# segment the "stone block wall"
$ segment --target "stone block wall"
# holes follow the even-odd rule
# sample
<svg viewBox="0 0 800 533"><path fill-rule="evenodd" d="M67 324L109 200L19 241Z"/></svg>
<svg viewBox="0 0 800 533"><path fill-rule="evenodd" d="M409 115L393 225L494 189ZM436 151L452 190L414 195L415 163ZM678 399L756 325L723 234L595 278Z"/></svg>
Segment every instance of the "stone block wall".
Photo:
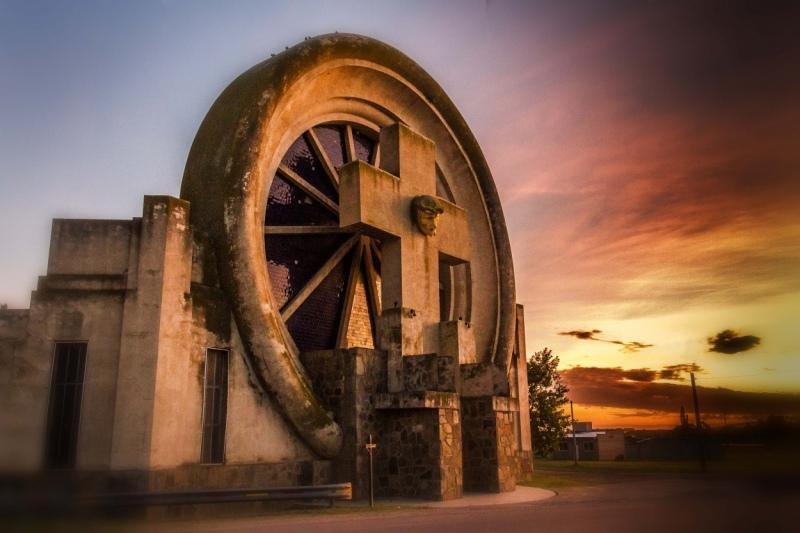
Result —
<svg viewBox="0 0 800 533"><path fill-rule="evenodd" d="M381 496L398 496L439 500L447 500L462 497L462 478L461 427L458 409L432 408L409 408L382 411L380 422L382 429L379 435L376 462L376 495Z"/></svg>
<svg viewBox="0 0 800 533"><path fill-rule="evenodd" d="M413 392L430 391L455 392L457 388L457 374L458 370L454 357L442 357L435 354L421 354L423 355L404 356L402 360L403 364L403 372L404 390Z"/></svg>
<svg viewBox="0 0 800 533"><path fill-rule="evenodd" d="M516 456L516 466L517 464L516 476L517 480L521 480L530 479L534 471L534 457L532 451L518 450Z"/></svg>
<svg viewBox="0 0 800 533"><path fill-rule="evenodd" d="M514 402L508 398L485 396L484 397L462 398L464 470L464 489L468 491L489 492L506 492L515 490L517 466L517 447L514 437Z"/></svg>
<svg viewBox="0 0 800 533"><path fill-rule="evenodd" d="M378 395L386 392L386 352L363 348L352 348L345 350L328 350L302 353L301 358L312 382L314 389L343 429L343 449L333 464L333 479L337 482L352 482L354 498L359 499L368 497L368 456L364 447L371 433L376 440L380 429L377 423L376 402Z"/></svg>

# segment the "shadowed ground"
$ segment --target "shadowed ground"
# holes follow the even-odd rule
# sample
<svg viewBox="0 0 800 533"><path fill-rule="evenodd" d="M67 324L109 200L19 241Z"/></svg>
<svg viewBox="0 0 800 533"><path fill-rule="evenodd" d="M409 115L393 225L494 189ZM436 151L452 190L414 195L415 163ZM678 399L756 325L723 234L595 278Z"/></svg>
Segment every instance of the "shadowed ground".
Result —
<svg viewBox="0 0 800 533"><path fill-rule="evenodd" d="M583 463L576 468L568 462L540 461L531 485L555 491L556 496L529 503L485 506L485 499L476 500L477 506L454 508L420 508L409 502L380 502L376 511L370 511L362 503L338 504L332 509L284 509L262 516L197 520L163 520L123 524L75 523L66 528L61 524L47 524L34 530L73 531L235 532L268 531L275 533L294 531L352 533L378 531L385 533L416 531L455 532L518 532L528 531L561 532L605 531L622 532L770 532L797 531L800 523L800 477L787 461L783 471L738 461L733 465L711 464L708 473L700 473L695 463Z"/></svg>

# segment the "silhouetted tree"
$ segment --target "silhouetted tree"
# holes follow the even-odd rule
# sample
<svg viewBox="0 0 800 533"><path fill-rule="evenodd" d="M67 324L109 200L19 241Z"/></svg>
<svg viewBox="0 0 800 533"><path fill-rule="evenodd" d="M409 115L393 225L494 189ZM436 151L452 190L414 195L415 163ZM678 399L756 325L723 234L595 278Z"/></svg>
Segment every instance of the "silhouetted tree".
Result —
<svg viewBox="0 0 800 533"><path fill-rule="evenodd" d="M549 348L545 348L541 351L534 353L527 362L528 390L531 426L535 453L540 456L546 456L553 452L559 441L564 435L570 423L569 415L564 413L562 407L569 401L566 395L569 389L562 382L558 372L559 358L553 355Z"/></svg>

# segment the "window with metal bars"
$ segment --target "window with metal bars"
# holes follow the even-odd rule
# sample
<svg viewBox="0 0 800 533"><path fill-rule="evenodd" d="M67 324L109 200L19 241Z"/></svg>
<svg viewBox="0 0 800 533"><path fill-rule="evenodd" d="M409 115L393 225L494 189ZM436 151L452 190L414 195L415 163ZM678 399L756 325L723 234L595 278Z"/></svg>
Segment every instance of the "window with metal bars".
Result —
<svg viewBox="0 0 800 533"><path fill-rule="evenodd" d="M48 468L71 468L75 466L76 458L87 347L86 342L56 342L54 352L45 451L45 461Z"/></svg>
<svg viewBox="0 0 800 533"><path fill-rule="evenodd" d="M203 418L201 457L201 463L219 464L224 462L224 452L227 411L228 368L229 351L219 349L208 349L205 368Z"/></svg>

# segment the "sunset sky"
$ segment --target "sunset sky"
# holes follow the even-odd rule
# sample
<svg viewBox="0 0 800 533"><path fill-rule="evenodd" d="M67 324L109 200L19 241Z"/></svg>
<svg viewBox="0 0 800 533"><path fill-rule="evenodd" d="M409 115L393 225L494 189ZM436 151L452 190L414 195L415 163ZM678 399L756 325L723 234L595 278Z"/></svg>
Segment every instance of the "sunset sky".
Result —
<svg viewBox="0 0 800 533"><path fill-rule="evenodd" d="M773 413L800 414L800 8L763 6L763 2L577 2L565 7L558 2L300 2L37 2L0 0L0 256L0 303L26 308L38 275L44 275L52 217L127 218L140 215L142 194L177 194L189 146L205 113L221 90L243 70L307 36L336 31L361 33L386 41L416 60L444 87L471 126L491 166L504 205L515 261L518 301L525 305L528 354L547 346L557 354L579 416L600 426L671 427L682 404L690 407L687 369L695 368L708 423L736 422Z"/></svg>

